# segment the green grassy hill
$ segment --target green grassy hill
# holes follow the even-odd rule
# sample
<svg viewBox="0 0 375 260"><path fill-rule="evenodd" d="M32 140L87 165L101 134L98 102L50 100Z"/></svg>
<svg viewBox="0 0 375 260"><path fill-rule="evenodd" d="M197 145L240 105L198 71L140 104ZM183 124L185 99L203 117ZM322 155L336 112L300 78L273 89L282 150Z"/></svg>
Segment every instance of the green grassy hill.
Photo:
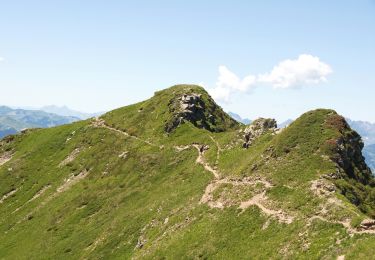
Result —
<svg viewBox="0 0 375 260"><path fill-rule="evenodd" d="M180 85L158 92L149 100L112 111L98 118L47 129L38 129L2 139L0 149L0 259L189 259L193 258L216 259L335 259L340 255L348 259L367 258L375 253L375 224L371 219L375 214L375 197L374 180L361 155L362 144L360 136L349 127L344 119L333 111L323 109L307 112L282 131L275 129L272 120L260 119L247 126L238 123L227 115L201 87L189 85Z"/></svg>

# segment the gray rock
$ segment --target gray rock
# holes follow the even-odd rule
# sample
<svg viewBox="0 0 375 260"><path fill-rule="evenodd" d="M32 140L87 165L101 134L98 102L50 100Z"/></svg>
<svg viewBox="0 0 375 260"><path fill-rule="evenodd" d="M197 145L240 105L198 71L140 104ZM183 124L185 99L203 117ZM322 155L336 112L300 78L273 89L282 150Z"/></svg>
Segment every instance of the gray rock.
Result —
<svg viewBox="0 0 375 260"><path fill-rule="evenodd" d="M244 148L248 148L254 140L265 133L270 130L274 131L277 127L277 124L275 119L271 119L259 118L252 122L249 126L245 128L244 133L244 137L245 141L242 146Z"/></svg>

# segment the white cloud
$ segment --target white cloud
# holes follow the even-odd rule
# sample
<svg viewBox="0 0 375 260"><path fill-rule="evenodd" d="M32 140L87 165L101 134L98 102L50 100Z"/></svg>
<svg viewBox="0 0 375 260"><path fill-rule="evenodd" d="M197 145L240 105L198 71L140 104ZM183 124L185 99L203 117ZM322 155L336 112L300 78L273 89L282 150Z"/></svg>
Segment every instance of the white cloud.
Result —
<svg viewBox="0 0 375 260"><path fill-rule="evenodd" d="M4 61L5 59L2 57L0 57L0 62Z"/></svg>
<svg viewBox="0 0 375 260"><path fill-rule="evenodd" d="M318 57L306 54L302 54L295 60L286 60L281 62L273 68L271 72L266 74L260 75L258 77L258 82L271 84L275 88L289 88L306 86L307 85L316 84L327 81L327 76L333 72L330 66L320 61Z"/></svg>
<svg viewBox="0 0 375 260"><path fill-rule="evenodd" d="M208 90L208 91L212 96L215 100L226 102L226 103L230 101L230 98L232 94L232 90L228 88L222 87L218 87L217 85L217 87L209 89Z"/></svg>
<svg viewBox="0 0 375 260"><path fill-rule="evenodd" d="M217 87L230 88L230 89L242 91L246 91L255 83L256 77L252 75L250 75L241 80L237 75L230 71L227 67L223 66L219 66L219 73L218 82L216 83Z"/></svg>
<svg viewBox="0 0 375 260"><path fill-rule="evenodd" d="M255 87L259 85L268 85L277 88L293 88L316 84L327 81L327 76L333 72L330 66L320 61L318 57L306 54L302 54L296 60L286 60L281 62L268 73L257 75L249 75L241 79L234 73L224 66L219 66L219 73L218 80L215 87L207 89L213 98L220 101L229 102L233 94L238 92L247 93Z"/></svg>
<svg viewBox="0 0 375 260"><path fill-rule="evenodd" d="M225 102L229 102L231 94L238 91L243 92L248 92L252 86L256 83L256 77L252 75L247 76L241 80L237 75L230 71L227 67L223 66L219 66L219 75L217 83L215 88L209 89L210 94L212 95L214 99L220 100Z"/></svg>

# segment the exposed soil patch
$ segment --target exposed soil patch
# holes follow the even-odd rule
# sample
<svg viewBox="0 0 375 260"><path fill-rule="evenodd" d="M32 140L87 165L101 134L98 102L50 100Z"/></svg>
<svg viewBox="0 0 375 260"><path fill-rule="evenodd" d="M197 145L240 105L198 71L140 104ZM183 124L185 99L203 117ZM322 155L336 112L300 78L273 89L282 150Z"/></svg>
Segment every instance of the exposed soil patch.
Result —
<svg viewBox="0 0 375 260"><path fill-rule="evenodd" d="M6 163L12 159L13 155L13 154L9 152L6 152L0 155L0 166L4 165Z"/></svg>
<svg viewBox="0 0 375 260"><path fill-rule="evenodd" d="M335 196L335 188L334 184L330 183L326 180L321 178L322 179L315 180L311 182L311 186L310 188L315 195L321 198L324 198L326 202L320 205L321 210L307 220L308 226L310 226L314 220L318 219L322 221L331 223L335 224L339 224L345 227L350 234L375 234L375 220L371 219L367 219L363 220L359 227L355 228L351 226L351 219L349 218L342 220L332 220L325 217L329 211L329 208L335 207L339 209L342 208L346 208L342 201ZM353 211L351 212L359 216L357 212Z"/></svg>
<svg viewBox="0 0 375 260"><path fill-rule="evenodd" d="M266 195L264 194L267 192L262 192L264 193L258 194L256 195L249 200L247 201L241 202L240 207L241 209L245 209L249 207L254 205L258 207L258 208L262 210L262 212L269 216L275 217L279 222L284 222L282 223L290 224L292 223L294 219L293 217L286 214L286 213L279 209L280 210L275 210L268 208L265 206L267 199Z"/></svg>
<svg viewBox="0 0 375 260"><path fill-rule="evenodd" d="M18 191L18 189L13 189L15 190L12 190L6 194L2 196L2 198L0 200L0 204L4 203L4 201L10 197Z"/></svg>
<svg viewBox="0 0 375 260"><path fill-rule="evenodd" d="M59 165L60 168L67 165L68 164L74 161L77 156L78 156L81 151L81 149L79 148L74 149L71 153L71 154L67 155L69 156L65 158Z"/></svg>
<svg viewBox="0 0 375 260"><path fill-rule="evenodd" d="M50 185L47 185L45 186L34 195L29 201L30 202L36 199L42 195L45 191L51 187Z"/></svg>
<svg viewBox="0 0 375 260"><path fill-rule="evenodd" d="M109 130L131 138L144 143L151 146L156 147L160 148L158 149L163 149L163 146L159 146L147 140L142 139L138 137L131 135L128 133L124 131L108 126L103 119L97 118L95 118L92 122L92 126L100 128L105 128Z"/></svg>
<svg viewBox="0 0 375 260"><path fill-rule="evenodd" d="M57 187L57 192L59 193L63 192L67 190L72 186L78 182L83 179L88 175L89 171L85 170L84 170L77 175L73 175L64 181L64 182L58 189Z"/></svg>
<svg viewBox="0 0 375 260"><path fill-rule="evenodd" d="M194 147L198 152L198 156L195 163L202 165L204 169L212 174L214 178L206 187L201 199L199 203L207 204L209 207L222 209L226 207L239 204L239 208L244 210L251 206L257 206L264 214L275 218L280 222L290 224L295 219L281 210L273 210L266 206L266 204L271 204L265 194L267 189L271 188L272 184L266 180L259 178L244 178L240 179L232 178L223 178L217 167L213 168L204 160L204 154L210 147L206 145L192 144L193 145L181 146L176 146L175 149L179 152ZM248 200L242 201L235 200L231 201L230 200L214 199L214 192L222 185L230 185L234 187L243 186L249 186L255 189L256 185L261 185L263 187L260 192L257 193ZM221 149L220 148L217 141L211 137L211 138L217 146L217 153L216 164L218 164Z"/></svg>
<svg viewBox="0 0 375 260"><path fill-rule="evenodd" d="M47 185L45 186L36 193L33 197L20 207L13 211L12 213L14 213L18 211L23 207L30 203L44 194L46 190L47 191L51 186L49 185Z"/></svg>
<svg viewBox="0 0 375 260"><path fill-rule="evenodd" d="M65 179L63 184L56 189L56 191L47 197L37 206L30 212L21 220L17 222L17 224L21 222L22 221L29 219L32 215L40 209L42 208L48 203L59 195L59 194L68 190L74 185L86 177L89 173L89 171L85 169L80 173L77 175L73 175L66 179ZM44 189L46 190L41 190L39 196L38 193L33 197L37 196L36 198L42 195L49 187Z"/></svg>

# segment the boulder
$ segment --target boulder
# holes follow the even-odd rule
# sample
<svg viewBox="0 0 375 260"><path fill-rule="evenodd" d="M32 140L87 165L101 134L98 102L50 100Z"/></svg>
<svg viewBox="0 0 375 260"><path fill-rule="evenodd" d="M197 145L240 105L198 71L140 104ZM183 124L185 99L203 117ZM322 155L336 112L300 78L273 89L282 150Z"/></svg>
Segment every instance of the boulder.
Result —
<svg viewBox="0 0 375 260"><path fill-rule="evenodd" d="M245 141L242 146L244 147L242 148L248 148L254 140L265 133L270 130L275 131L277 128L277 123L275 119L271 119L259 118L254 121L248 126L245 128L244 133L244 137Z"/></svg>
<svg viewBox="0 0 375 260"><path fill-rule="evenodd" d="M360 225L360 228L363 230L373 230L375 227L375 220L371 219L366 219L362 221Z"/></svg>

